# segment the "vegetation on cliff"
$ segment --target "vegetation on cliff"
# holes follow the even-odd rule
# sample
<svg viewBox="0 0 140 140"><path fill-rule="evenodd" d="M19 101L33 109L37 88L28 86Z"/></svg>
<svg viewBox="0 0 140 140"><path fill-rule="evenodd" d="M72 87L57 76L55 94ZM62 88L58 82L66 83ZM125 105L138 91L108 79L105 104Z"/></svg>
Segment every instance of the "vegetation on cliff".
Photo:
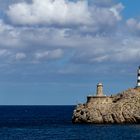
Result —
<svg viewBox="0 0 140 140"><path fill-rule="evenodd" d="M125 91L123 91L123 92L113 96L101 98L95 98L92 100L91 100L84 104L77 105L77 106L73 113L72 122L75 123L91 123L100 124L119 123L117 124L126 123L140 123L140 89L129 89Z"/></svg>

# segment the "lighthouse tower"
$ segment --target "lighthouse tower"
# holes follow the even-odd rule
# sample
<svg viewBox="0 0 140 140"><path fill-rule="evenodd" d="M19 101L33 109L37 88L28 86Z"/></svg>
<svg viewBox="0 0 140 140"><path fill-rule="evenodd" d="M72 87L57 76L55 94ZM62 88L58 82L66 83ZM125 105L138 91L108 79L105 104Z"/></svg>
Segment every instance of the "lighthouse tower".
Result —
<svg viewBox="0 0 140 140"><path fill-rule="evenodd" d="M103 93L103 84L102 83L98 83L97 85L97 89L96 96L104 96Z"/></svg>
<svg viewBox="0 0 140 140"><path fill-rule="evenodd" d="M140 88L140 66L139 66L137 74L137 84L136 88Z"/></svg>

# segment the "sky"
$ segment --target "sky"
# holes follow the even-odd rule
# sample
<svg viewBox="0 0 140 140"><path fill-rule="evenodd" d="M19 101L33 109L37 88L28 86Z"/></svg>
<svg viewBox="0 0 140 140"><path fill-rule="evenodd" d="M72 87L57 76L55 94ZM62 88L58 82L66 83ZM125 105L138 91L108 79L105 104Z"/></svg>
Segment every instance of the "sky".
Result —
<svg viewBox="0 0 140 140"><path fill-rule="evenodd" d="M133 1L131 0L0 0L0 105L71 105L79 103L86 102L86 95L95 95L96 91L96 86L98 82L102 82L104 86L104 93L107 95L115 94L132 87L136 87L137 69L140 64L140 7L139 9L140 1L138 0Z"/></svg>

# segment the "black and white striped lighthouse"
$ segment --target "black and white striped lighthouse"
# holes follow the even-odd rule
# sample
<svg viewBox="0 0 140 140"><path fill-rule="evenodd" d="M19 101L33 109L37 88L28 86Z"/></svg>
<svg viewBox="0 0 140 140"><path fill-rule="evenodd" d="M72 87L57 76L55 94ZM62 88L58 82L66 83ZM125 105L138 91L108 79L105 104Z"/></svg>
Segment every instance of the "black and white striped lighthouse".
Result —
<svg viewBox="0 0 140 140"><path fill-rule="evenodd" d="M137 84L136 88L140 88L140 66L139 66L137 74Z"/></svg>

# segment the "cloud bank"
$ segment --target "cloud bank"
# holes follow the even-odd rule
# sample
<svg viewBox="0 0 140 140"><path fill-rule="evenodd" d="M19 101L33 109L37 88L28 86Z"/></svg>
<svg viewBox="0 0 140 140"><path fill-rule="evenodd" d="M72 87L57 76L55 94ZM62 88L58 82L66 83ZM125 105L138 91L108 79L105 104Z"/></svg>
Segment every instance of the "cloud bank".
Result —
<svg viewBox="0 0 140 140"><path fill-rule="evenodd" d="M78 1L60 0L35 0L29 1L24 0L18 1L10 2L5 10L6 18L0 17L0 57L3 62L13 64L18 63L25 64L38 64L46 63L49 65L51 65L50 70L55 69L58 73L64 71L69 68L74 70L78 73L77 67L86 71L86 67L81 65L89 65L93 64L98 65L102 64L111 65L122 63L123 64L138 63L138 59L140 58L139 39L139 21L133 18L125 20L121 14L125 6L121 3L114 2L113 0L103 0L99 1L95 0L91 5L88 1L76 0Z"/></svg>

